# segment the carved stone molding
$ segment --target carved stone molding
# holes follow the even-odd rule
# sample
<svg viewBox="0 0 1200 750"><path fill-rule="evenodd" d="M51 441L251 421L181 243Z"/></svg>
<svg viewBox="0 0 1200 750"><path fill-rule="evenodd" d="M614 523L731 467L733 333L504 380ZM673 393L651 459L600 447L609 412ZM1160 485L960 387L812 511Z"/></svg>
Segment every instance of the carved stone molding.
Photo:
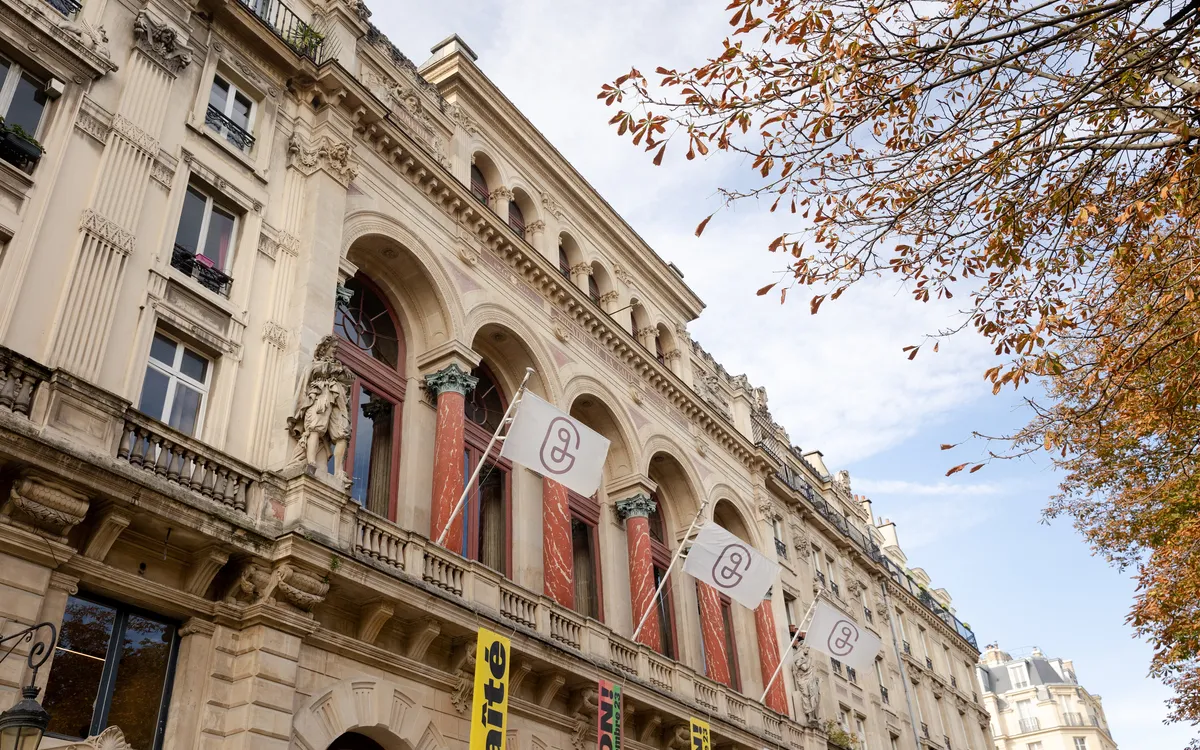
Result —
<svg viewBox="0 0 1200 750"><path fill-rule="evenodd" d="M85 134L93 138L101 144L106 143L111 128L95 114L89 111L85 108L81 107L75 123L75 127Z"/></svg>
<svg viewBox="0 0 1200 750"><path fill-rule="evenodd" d="M64 538L73 527L82 521L89 507L89 501L86 496L56 481L37 475L28 475L18 480L11 488L9 498L0 509L0 514L35 529Z"/></svg>
<svg viewBox="0 0 1200 750"><path fill-rule="evenodd" d="M414 623L407 634L408 642L406 656L420 662L424 657L429 647L441 632L441 622L433 617L427 617L418 623Z"/></svg>
<svg viewBox="0 0 1200 750"><path fill-rule="evenodd" d="M604 306L616 302L620 295L614 290L601 295L599 299L602 306Z"/></svg>
<svg viewBox="0 0 1200 750"><path fill-rule="evenodd" d="M544 210L548 213L555 216L556 218L561 219L565 217L565 212L561 205L553 196L548 193L541 194L541 203Z"/></svg>
<svg viewBox="0 0 1200 750"><path fill-rule="evenodd" d="M577 689L572 695L570 709L573 721L572 736L572 743L575 750L585 750L588 732L595 727L595 720L598 703L597 689L594 685Z"/></svg>
<svg viewBox="0 0 1200 750"><path fill-rule="evenodd" d="M347 186L357 176L358 166L351 161L352 149L350 145L332 140L327 136L323 136L314 144L306 144L294 134L289 141L288 147L289 163L307 176L324 169L341 184Z"/></svg>
<svg viewBox="0 0 1200 750"><path fill-rule="evenodd" d="M111 508L106 511L96 520L83 551L83 556L102 562L119 536L132 522L132 515L124 511L115 508Z"/></svg>
<svg viewBox="0 0 1200 750"><path fill-rule="evenodd" d="M465 395L471 392L479 380L463 370L456 364L450 364L445 368L425 376L424 381L425 390L435 399L443 392L451 391Z"/></svg>
<svg viewBox="0 0 1200 750"><path fill-rule="evenodd" d="M505 186L501 185L494 188L490 191L490 197L499 200L504 200L511 201L513 198L513 193L511 189Z"/></svg>
<svg viewBox="0 0 1200 750"><path fill-rule="evenodd" d="M358 627L358 639L369 644L373 644L384 626L394 613L394 606L391 602L379 601L374 601L363 605L360 611Z"/></svg>
<svg viewBox="0 0 1200 750"><path fill-rule="evenodd" d="M481 258L481 253L471 240L461 236L456 239L456 249L458 257L468 266L473 267L478 264Z"/></svg>
<svg viewBox="0 0 1200 750"><path fill-rule="evenodd" d="M583 262L574 265L570 267L570 271L573 276L584 275L590 275L593 269L591 263Z"/></svg>
<svg viewBox="0 0 1200 750"><path fill-rule="evenodd" d="M167 24L154 21L147 12L141 11L135 19L133 27L135 46L173 75L177 75L191 63L192 50L179 42L178 32Z"/></svg>
<svg viewBox="0 0 1200 750"><path fill-rule="evenodd" d="M476 638L472 637L463 641L456 646L454 657L454 667L451 671L455 674L455 685L451 694L451 701L459 715L466 715L470 710L473 701L474 675L476 659Z"/></svg>
<svg viewBox="0 0 1200 750"><path fill-rule="evenodd" d="M159 141L121 114L114 116L112 125L113 129L129 141L150 155L155 157L159 150Z"/></svg>
<svg viewBox="0 0 1200 750"><path fill-rule="evenodd" d="M286 328L273 320L269 320L264 323L262 333L263 339L281 351L286 351L288 346L289 338L288 332Z"/></svg>
<svg viewBox="0 0 1200 750"><path fill-rule="evenodd" d="M546 227L545 221L541 219L536 219L529 222L525 225L526 235L530 236L535 233L544 231Z"/></svg>
<svg viewBox="0 0 1200 750"><path fill-rule="evenodd" d="M210 546L196 551L192 556L189 566L189 573L185 583L185 589L188 593L198 596L204 596L216 575L229 559L228 553L214 546Z"/></svg>
<svg viewBox="0 0 1200 750"><path fill-rule="evenodd" d="M134 235L92 209L86 209L83 214L80 226L83 230L89 232L118 249L122 253L127 255L133 252L136 240Z"/></svg>
<svg viewBox="0 0 1200 750"><path fill-rule="evenodd" d="M155 161L151 170L151 178L169 190L174 177L175 171L172 167L160 161Z"/></svg>
<svg viewBox="0 0 1200 750"><path fill-rule="evenodd" d="M477 135L479 132L479 127L476 121L459 105L453 104L448 108L448 113L452 120L469 135Z"/></svg>
<svg viewBox="0 0 1200 750"><path fill-rule="evenodd" d="M135 750L125 738L121 730L115 726L110 726L100 734L89 738L84 741L64 746L62 750Z"/></svg>
<svg viewBox="0 0 1200 750"><path fill-rule="evenodd" d="M631 517L648 517L654 513L657 507L656 502L650 497L643 493L639 493L631 497L616 502L614 507L620 519L625 520Z"/></svg>
<svg viewBox="0 0 1200 750"><path fill-rule="evenodd" d="M237 578L226 593L225 600L230 603L258 604L267 603L287 606L302 613L311 614L313 609L323 601L329 589L329 584L314 574L286 563L279 564L272 570L257 562L247 561L243 566Z"/></svg>
<svg viewBox="0 0 1200 750"><path fill-rule="evenodd" d="M628 285L633 283L634 280L632 274L619 264L618 264L614 266L613 272L615 276L624 283Z"/></svg>

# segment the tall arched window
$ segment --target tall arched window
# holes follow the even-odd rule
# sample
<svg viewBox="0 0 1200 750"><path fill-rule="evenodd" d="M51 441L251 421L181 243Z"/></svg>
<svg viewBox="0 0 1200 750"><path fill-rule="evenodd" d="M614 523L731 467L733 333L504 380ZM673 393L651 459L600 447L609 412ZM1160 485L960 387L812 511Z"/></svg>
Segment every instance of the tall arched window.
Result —
<svg viewBox="0 0 1200 750"><path fill-rule="evenodd" d="M558 245L558 261L559 269L563 276L569 280L571 277L571 267L567 252L561 243Z"/></svg>
<svg viewBox="0 0 1200 750"><path fill-rule="evenodd" d="M477 482L470 489L464 511L463 556L478 561L508 577L511 566L511 462L498 456L494 453L486 460ZM490 369L482 364L472 374L479 379L465 403L464 443L465 447L464 482L468 482L475 469L483 460L483 455L493 435L499 427L507 407L507 401Z"/></svg>
<svg viewBox="0 0 1200 750"><path fill-rule="evenodd" d="M357 375L350 394L352 432L347 457L346 472L352 479L351 496L368 510L395 520L400 450L401 418L406 382L404 375L405 340L397 319L377 287L360 273L348 281L346 287L351 293L349 301L338 304L335 313L334 333L345 343L338 348L338 357Z"/></svg>
<svg viewBox="0 0 1200 750"><path fill-rule="evenodd" d="M489 204L490 193L486 179L480 169L476 166L472 165L471 170L471 184L470 186L472 195L485 206Z"/></svg>
<svg viewBox="0 0 1200 750"><path fill-rule="evenodd" d="M522 211L515 199L509 201L508 218L508 223L511 229L523 239L525 236L525 219Z"/></svg>
<svg viewBox="0 0 1200 750"><path fill-rule="evenodd" d="M601 296L599 286L594 274L589 274L588 279L588 292L589 296L595 304L599 305Z"/></svg>
<svg viewBox="0 0 1200 750"><path fill-rule="evenodd" d="M655 587L659 586L667 574L672 558L672 554L667 544L666 527L662 510L661 496L657 492L650 495L655 502L655 512L648 518L651 540L651 553ZM676 634L672 585L669 579L657 601L659 609L658 616L660 631L660 640L663 655L669 658L677 658Z"/></svg>

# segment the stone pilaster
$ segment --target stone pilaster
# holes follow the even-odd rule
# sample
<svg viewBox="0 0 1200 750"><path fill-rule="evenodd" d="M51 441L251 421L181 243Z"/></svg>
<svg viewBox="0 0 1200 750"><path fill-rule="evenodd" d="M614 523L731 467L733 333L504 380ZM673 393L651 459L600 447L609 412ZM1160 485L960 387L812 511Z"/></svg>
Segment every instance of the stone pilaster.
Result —
<svg viewBox="0 0 1200 750"><path fill-rule="evenodd" d="M200 731L211 682L207 677L212 673L214 657L213 643L217 628L216 624L196 618L191 618L183 623L177 632L180 638L176 664L175 679L172 688L172 706L165 729L163 746L184 750L193 750L199 746L201 737Z"/></svg>
<svg viewBox="0 0 1200 750"><path fill-rule="evenodd" d="M615 509L626 525L629 560L629 570L633 628L635 628L645 614L646 620L636 640L657 651L661 651L660 624L654 595L656 588L650 544L649 517L656 509L656 502L647 495L641 493L616 503Z"/></svg>
<svg viewBox="0 0 1200 750"><path fill-rule="evenodd" d="M478 380L453 362L443 369L425 376L425 388L437 402L437 423L436 427L430 538L436 542L448 528L444 544L446 548L457 552L462 549L463 529L461 513L451 516L464 490L464 432L465 398L474 388Z"/></svg>

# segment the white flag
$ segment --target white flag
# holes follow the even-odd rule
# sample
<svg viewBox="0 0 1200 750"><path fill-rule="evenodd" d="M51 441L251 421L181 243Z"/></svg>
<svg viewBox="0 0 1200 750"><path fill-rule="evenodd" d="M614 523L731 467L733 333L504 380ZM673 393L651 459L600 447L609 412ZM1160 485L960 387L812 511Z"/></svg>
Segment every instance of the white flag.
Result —
<svg viewBox="0 0 1200 750"><path fill-rule="evenodd" d="M804 645L817 649L859 671L871 669L881 645L880 639L871 632L861 628L848 616L824 600L817 601L810 624L805 632Z"/></svg>
<svg viewBox="0 0 1200 750"><path fill-rule="evenodd" d="M709 523L702 528L687 554L684 571L752 609L759 605L774 582L780 568L777 563L758 553L748 544L717 524Z"/></svg>
<svg viewBox="0 0 1200 750"><path fill-rule="evenodd" d="M500 455L554 480L583 496L590 497L597 491L610 441L532 393L526 392L517 408L517 413L504 441Z"/></svg>

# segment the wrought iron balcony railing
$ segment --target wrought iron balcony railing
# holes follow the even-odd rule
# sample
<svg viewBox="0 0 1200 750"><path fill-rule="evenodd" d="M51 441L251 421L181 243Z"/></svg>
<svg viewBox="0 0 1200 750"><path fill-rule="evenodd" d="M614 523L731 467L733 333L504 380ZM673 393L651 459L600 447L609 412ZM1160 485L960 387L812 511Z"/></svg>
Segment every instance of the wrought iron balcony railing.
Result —
<svg viewBox="0 0 1200 750"><path fill-rule="evenodd" d="M818 582L822 587L826 587L826 578L823 572L819 571L816 571L816 578Z"/></svg>
<svg viewBox="0 0 1200 750"><path fill-rule="evenodd" d="M929 739L930 737L928 726L925 722L921 722L921 731L922 735L925 739Z"/></svg>
<svg viewBox="0 0 1200 750"><path fill-rule="evenodd" d="M874 623L872 610L870 608L864 607L864 617L867 623Z"/></svg>
<svg viewBox="0 0 1200 750"><path fill-rule="evenodd" d="M909 642L905 640L902 644L904 654L911 656L912 652L911 651L911 647Z"/></svg>
<svg viewBox="0 0 1200 750"><path fill-rule="evenodd" d="M293 11L279 0L238 0L238 2L249 10L258 18L279 38L287 44L298 54L309 59L318 64L323 62L325 35L303 20Z"/></svg>
<svg viewBox="0 0 1200 750"><path fill-rule="evenodd" d="M1025 733L1039 731L1040 729L1040 721L1036 718L1023 718L1019 720L1020 732Z"/></svg>
<svg viewBox="0 0 1200 750"><path fill-rule="evenodd" d="M889 691L887 687L881 686L881 696L882 702L886 705L890 705Z"/></svg>
<svg viewBox="0 0 1200 750"><path fill-rule="evenodd" d="M839 584L835 581L830 581L830 588L832 593L840 598L840 588Z"/></svg>
<svg viewBox="0 0 1200 750"><path fill-rule="evenodd" d="M932 659L928 655L925 659L926 668L931 671L934 669Z"/></svg>
<svg viewBox="0 0 1200 750"><path fill-rule="evenodd" d="M82 5L76 0L46 0L47 3L69 19L73 19L82 8Z"/></svg>
<svg viewBox="0 0 1200 750"><path fill-rule="evenodd" d="M228 297L232 280L230 276L219 270L196 260L194 252L187 248L180 245L175 245L172 256L171 265L186 275L193 278L205 287L218 294Z"/></svg>
<svg viewBox="0 0 1200 750"><path fill-rule="evenodd" d="M786 544L780 539L776 538L775 540L775 546L777 555L786 559L788 557Z"/></svg>
<svg viewBox="0 0 1200 750"><path fill-rule="evenodd" d="M846 669L848 681L853 684L857 684L857 673L856 669L851 667L847 667Z"/></svg>
<svg viewBox="0 0 1200 750"><path fill-rule="evenodd" d="M951 675L950 679L951 685L951 687L956 688L958 687L958 684L956 676L952 675Z"/></svg>
<svg viewBox="0 0 1200 750"><path fill-rule="evenodd" d="M209 105L206 112L205 122L208 127L224 136L227 141L236 148L244 152L250 152L255 142L254 136L236 123L213 105Z"/></svg>

